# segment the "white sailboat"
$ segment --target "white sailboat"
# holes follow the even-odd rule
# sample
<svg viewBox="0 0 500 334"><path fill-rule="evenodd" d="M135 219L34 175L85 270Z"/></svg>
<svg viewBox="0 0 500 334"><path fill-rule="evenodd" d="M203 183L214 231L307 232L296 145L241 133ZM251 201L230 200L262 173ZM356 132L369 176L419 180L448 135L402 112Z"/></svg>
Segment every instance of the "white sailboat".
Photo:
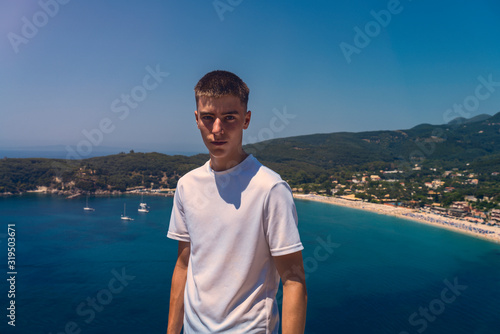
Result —
<svg viewBox="0 0 500 334"><path fill-rule="evenodd" d="M124 211L122 215L121 214L121 219L124 220L129 221L133 221L134 219L130 217L126 216L126 203L124 203Z"/></svg>
<svg viewBox="0 0 500 334"><path fill-rule="evenodd" d="M144 202L143 198L143 194L141 194L141 203L139 205L138 212L147 213L149 212L149 206Z"/></svg>
<svg viewBox="0 0 500 334"><path fill-rule="evenodd" d="M89 208L88 201L89 196L87 194L86 202L86 206L82 209L85 211L95 211L95 209L90 207Z"/></svg>

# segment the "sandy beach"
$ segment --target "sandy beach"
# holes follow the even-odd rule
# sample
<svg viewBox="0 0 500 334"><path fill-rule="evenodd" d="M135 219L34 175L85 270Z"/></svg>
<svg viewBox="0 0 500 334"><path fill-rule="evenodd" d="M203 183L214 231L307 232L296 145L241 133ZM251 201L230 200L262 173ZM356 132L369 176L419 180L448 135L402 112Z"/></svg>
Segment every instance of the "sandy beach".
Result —
<svg viewBox="0 0 500 334"><path fill-rule="evenodd" d="M473 223L467 221L445 217L436 214L428 213L406 208L401 208L387 205L370 203L359 201L352 201L340 198L323 196L311 194L293 194L294 198L298 199L315 201L343 206L356 209L364 210L380 214L390 215L396 217L408 219L421 223L428 224L442 228L446 228L456 232L465 233L472 236L481 238L498 243L500 243L500 227Z"/></svg>

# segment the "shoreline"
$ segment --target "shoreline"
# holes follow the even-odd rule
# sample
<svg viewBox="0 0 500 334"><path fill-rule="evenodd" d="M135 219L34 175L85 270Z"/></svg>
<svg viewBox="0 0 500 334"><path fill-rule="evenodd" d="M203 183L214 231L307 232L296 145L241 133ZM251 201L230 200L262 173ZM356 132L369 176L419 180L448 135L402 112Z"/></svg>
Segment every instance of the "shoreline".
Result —
<svg viewBox="0 0 500 334"><path fill-rule="evenodd" d="M63 197L66 199L73 199L81 197L85 197L88 193L82 192L75 193L70 191L52 191L34 190L30 190L22 193L0 193L0 198L5 197L10 197L30 195L41 195L58 196ZM172 197L175 195L173 193L150 191L139 192L137 191L127 191L123 192L119 191L97 191L89 194L93 197L105 197L109 196L132 195L139 195L141 194L149 196Z"/></svg>
<svg viewBox="0 0 500 334"><path fill-rule="evenodd" d="M79 198L77 197L91 195L95 197L108 196L112 195L141 194L151 196L156 196L171 197L174 195L171 189L163 189L156 191L149 190L145 190L141 191L137 189L132 189L124 191L114 190L99 190L89 193L83 191L63 190L39 189L35 190L29 190L24 193L16 194L6 194L7 196L12 195L35 194L46 194L60 196L64 196L68 199Z"/></svg>
<svg viewBox="0 0 500 334"><path fill-rule="evenodd" d="M403 208L385 205L359 201L351 201L334 197L329 197L310 194L298 194L294 193L293 196L296 199L306 200L336 205L381 214L387 215L437 227L446 229L496 243L500 243L500 227L477 224L461 220L425 212L420 212L413 209Z"/></svg>

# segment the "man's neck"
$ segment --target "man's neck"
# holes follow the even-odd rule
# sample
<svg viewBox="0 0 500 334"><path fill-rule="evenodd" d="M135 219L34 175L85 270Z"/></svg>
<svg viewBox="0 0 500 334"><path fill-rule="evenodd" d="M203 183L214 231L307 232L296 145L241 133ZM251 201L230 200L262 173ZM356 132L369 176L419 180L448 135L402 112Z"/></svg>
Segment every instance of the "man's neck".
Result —
<svg viewBox="0 0 500 334"><path fill-rule="evenodd" d="M218 159L211 156L210 162L210 166L213 170L218 172L227 170L234 167L239 164L243 161L250 155L243 151L242 152L237 158L231 159Z"/></svg>

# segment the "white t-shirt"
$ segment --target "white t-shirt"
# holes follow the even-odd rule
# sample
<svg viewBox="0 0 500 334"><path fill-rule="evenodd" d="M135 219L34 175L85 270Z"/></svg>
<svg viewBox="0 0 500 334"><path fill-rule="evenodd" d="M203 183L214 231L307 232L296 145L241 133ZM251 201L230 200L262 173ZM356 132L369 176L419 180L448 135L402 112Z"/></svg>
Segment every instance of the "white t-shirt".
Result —
<svg viewBox="0 0 500 334"><path fill-rule="evenodd" d="M297 227L297 215L290 188L276 173L261 164L251 155L237 166L222 172L213 172L209 162L185 175L179 180L174 199L174 203L167 237L191 243L190 254L184 298L184 333L278 333L279 317L276 296L280 278L271 256L279 256L303 250Z"/></svg>

